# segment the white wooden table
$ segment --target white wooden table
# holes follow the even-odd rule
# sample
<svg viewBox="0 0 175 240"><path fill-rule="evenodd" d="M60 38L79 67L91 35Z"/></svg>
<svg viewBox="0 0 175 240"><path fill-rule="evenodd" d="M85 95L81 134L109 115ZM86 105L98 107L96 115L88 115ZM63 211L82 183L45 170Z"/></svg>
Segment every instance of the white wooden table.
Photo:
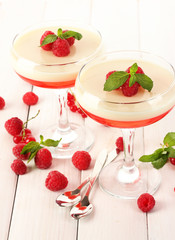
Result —
<svg viewBox="0 0 175 240"><path fill-rule="evenodd" d="M156 205L153 211L147 214L141 212L137 207L136 200L122 200L111 197L100 190L98 184L94 188L90 199L94 206L94 212L86 218L76 221L70 217L68 209L58 207L55 203L55 199L60 192L51 192L45 188L44 181L49 171L54 170L60 171L68 177L69 181L67 189L74 189L91 171L98 153L111 139L115 139L121 135L120 130L116 129L116 133L111 129L100 125L89 119L85 122L94 130L96 142L90 153L93 159L90 169L80 173L72 164L70 159L62 160L54 160L51 168L46 170L35 169L31 162L29 173L18 177L11 171L10 166L14 158L11 150L14 145L11 136L4 130L4 124L7 119L17 116L23 120L35 115L38 109L42 110L38 117L28 124L34 135L39 134L42 129L55 122L57 117L56 100L50 90L33 87L23 81L13 72L10 62L9 53L12 40L16 33L27 26L41 20L73 19L92 24L99 29L103 37L106 51L117 50L143 50L150 51L164 57L175 66L175 0L121 0L110 0L106 1L96 0L29 0L0 0L0 94L6 101L6 108L0 112L0 240L21 240L98 240L115 239L126 240L175 240L175 219L175 167L169 164L160 170L162 177L162 182L159 190L155 195ZM135 146L135 158L145 153L150 153L159 147L166 133L170 131L175 131L175 109L160 121L152 125L136 131ZM39 97L39 104L29 108L23 104L22 99L23 94L32 89ZM143 145L139 139L144 138ZM75 120L78 115L74 115Z"/></svg>

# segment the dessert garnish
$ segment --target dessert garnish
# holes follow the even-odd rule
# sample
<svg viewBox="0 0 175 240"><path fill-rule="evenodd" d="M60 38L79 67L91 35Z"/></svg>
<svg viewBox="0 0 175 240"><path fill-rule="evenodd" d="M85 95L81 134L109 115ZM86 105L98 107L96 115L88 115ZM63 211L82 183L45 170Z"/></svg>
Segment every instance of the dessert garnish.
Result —
<svg viewBox="0 0 175 240"><path fill-rule="evenodd" d="M137 63L135 63L125 71L118 71L114 70L108 73L106 77L106 81L104 85L104 91L110 91L118 89L121 89L124 95L129 97L134 95L137 93L139 86L149 91L149 92L152 90L153 86L153 82L143 71L140 67L138 67Z"/></svg>
<svg viewBox="0 0 175 240"><path fill-rule="evenodd" d="M40 47L45 50L48 51L52 50L53 54L56 56L60 57L67 56L70 52L70 45L71 47L74 43L75 39L79 40L83 37L82 36L80 33L70 30L62 30L60 27L57 31L57 34L56 34L51 31L45 31L41 37L40 42Z"/></svg>
<svg viewBox="0 0 175 240"><path fill-rule="evenodd" d="M144 155L141 157L140 157L139 161L144 162L151 162L154 168L159 169L163 167L168 161L168 159L171 163L171 159L174 158L175 158L175 149L173 148L175 145L175 132L168 132L164 138L163 143L162 145L161 143L161 148L159 148L152 153L153 154L148 155Z"/></svg>

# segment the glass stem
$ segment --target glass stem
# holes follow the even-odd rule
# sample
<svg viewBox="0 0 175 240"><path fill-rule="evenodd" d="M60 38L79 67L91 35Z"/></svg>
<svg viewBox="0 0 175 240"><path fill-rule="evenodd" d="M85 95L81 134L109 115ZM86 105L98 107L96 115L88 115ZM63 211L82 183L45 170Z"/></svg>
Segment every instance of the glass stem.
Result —
<svg viewBox="0 0 175 240"><path fill-rule="evenodd" d="M61 131L66 131L70 129L70 127L68 119L67 102L67 95L68 89L59 89L58 94L58 109L59 113L58 122L58 129Z"/></svg>
<svg viewBox="0 0 175 240"><path fill-rule="evenodd" d="M136 182L139 178L140 173L138 168L135 164L134 158L133 155L133 146L134 141L135 129L122 129L124 145L124 155L125 155L123 163L118 173L118 179L120 183L129 184Z"/></svg>
<svg viewBox="0 0 175 240"><path fill-rule="evenodd" d="M124 146L124 153L125 157L124 160L124 166L128 168L132 168L135 164L134 162L133 151L134 143L135 129L122 129L123 138Z"/></svg>

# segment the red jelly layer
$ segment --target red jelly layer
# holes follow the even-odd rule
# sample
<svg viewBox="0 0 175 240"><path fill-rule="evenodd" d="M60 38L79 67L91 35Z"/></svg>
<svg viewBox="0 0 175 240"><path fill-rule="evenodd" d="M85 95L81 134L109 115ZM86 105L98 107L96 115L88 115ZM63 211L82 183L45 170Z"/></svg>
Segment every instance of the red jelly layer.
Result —
<svg viewBox="0 0 175 240"><path fill-rule="evenodd" d="M75 83L75 78L74 80L55 82L45 82L34 80L24 77L21 75L17 73L21 79L22 78L25 81L31 84L32 85L44 88L69 88L74 87Z"/></svg>
<svg viewBox="0 0 175 240"><path fill-rule="evenodd" d="M135 121L121 121L106 119L95 115L87 111L83 108L82 108L83 110L89 117L102 124L105 125L113 127L122 128L134 128L143 127L154 123L158 121L168 114L171 110L172 108L167 111L164 113L155 117L147 119Z"/></svg>

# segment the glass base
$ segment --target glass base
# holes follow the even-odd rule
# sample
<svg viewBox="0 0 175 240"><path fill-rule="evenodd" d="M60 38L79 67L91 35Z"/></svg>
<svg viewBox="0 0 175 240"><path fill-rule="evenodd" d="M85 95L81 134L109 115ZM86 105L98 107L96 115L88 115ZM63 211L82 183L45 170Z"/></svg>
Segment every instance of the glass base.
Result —
<svg viewBox="0 0 175 240"><path fill-rule="evenodd" d="M138 169L136 166L128 175L122 167L123 165L123 160L119 161L120 160L116 160L116 161L106 166L101 172L99 178L99 182L100 186L104 191L113 196L116 197L123 199L137 199L142 193L146 193L154 194L159 187L161 182L161 178L159 170L154 169L152 166L147 163L145 164L139 164Z"/></svg>
<svg viewBox="0 0 175 240"><path fill-rule="evenodd" d="M83 150L88 151L92 146L94 142L94 137L90 130L84 127L74 123L70 123L68 128L63 130L58 128L58 126L54 125L45 130L42 131L41 135L43 135L45 140L46 139L50 138L54 140L58 140L61 139L60 143L59 143L58 147L49 147L50 152L51 151L53 159L54 158L60 158L64 159L67 158L71 158L73 154L77 151L79 151Z"/></svg>

